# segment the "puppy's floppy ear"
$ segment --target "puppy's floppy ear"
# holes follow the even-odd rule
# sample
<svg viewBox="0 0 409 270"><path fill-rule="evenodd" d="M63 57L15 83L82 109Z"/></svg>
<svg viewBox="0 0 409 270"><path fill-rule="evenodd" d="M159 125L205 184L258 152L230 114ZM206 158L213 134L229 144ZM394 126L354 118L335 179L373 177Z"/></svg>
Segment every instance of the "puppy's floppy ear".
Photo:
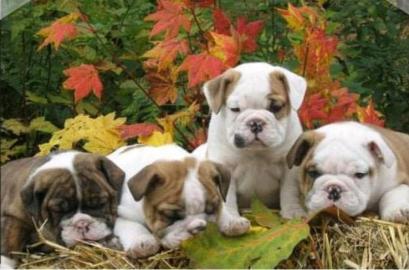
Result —
<svg viewBox="0 0 409 270"><path fill-rule="evenodd" d="M298 110L301 106L306 92L307 87L307 83L305 79L302 77L284 68L278 67L276 67L279 71L283 73L285 77L287 86L288 86L289 95L291 106L294 110Z"/></svg>
<svg viewBox="0 0 409 270"><path fill-rule="evenodd" d="M291 169L294 165L299 166L302 162L311 148L316 142L317 136L315 132L313 131L306 131L298 137L298 138L291 148L288 154L287 155L287 164L289 169Z"/></svg>
<svg viewBox="0 0 409 270"><path fill-rule="evenodd" d="M217 173L212 179L219 189L221 194L224 201L226 201L226 198L230 183L231 177L230 171L223 165L219 163L215 162L211 162L215 168L217 172Z"/></svg>
<svg viewBox="0 0 409 270"><path fill-rule="evenodd" d="M232 69L228 69L227 71L206 83L203 88L204 93L210 108L215 114L219 113L220 109L224 104L227 98L231 91L229 86L240 78L240 73Z"/></svg>
<svg viewBox="0 0 409 270"><path fill-rule="evenodd" d="M154 164L152 164L147 166L130 179L127 184L134 199L138 201L145 195L155 188L155 186L163 183L164 179L163 178Z"/></svg>
<svg viewBox="0 0 409 270"><path fill-rule="evenodd" d="M370 141L367 145L367 147L369 151L374 158L380 162L385 164L388 168L390 168L396 160L396 158L394 154L389 147L384 141L379 140L378 142L372 141Z"/></svg>
<svg viewBox="0 0 409 270"><path fill-rule="evenodd" d="M98 167L105 176L108 182L115 190L120 191L121 191L122 185L124 181L125 175L125 173L116 165L110 160L105 157L101 157L97 159L98 165Z"/></svg>
<svg viewBox="0 0 409 270"><path fill-rule="evenodd" d="M20 196L22 200L25 207L28 211L35 219L39 219L41 211L41 207L43 203L49 188L50 188L51 184L47 179L40 176L36 176L25 184L20 192Z"/></svg>

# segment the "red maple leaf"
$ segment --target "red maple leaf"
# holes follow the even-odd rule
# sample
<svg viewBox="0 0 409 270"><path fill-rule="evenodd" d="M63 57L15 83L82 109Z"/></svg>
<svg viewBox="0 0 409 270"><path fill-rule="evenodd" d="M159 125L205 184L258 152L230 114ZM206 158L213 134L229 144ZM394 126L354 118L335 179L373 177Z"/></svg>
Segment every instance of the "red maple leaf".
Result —
<svg viewBox="0 0 409 270"><path fill-rule="evenodd" d="M384 127L385 122L381 117L381 113L375 110L374 104L373 100L370 100L370 101L366 107L359 107L357 110L358 116L358 120L359 118L360 122L367 123L379 126Z"/></svg>
<svg viewBox="0 0 409 270"><path fill-rule="evenodd" d="M231 22L230 20L224 12L220 9L215 9L213 12L213 16L214 32L218 33L219 34L230 35L231 31Z"/></svg>
<svg viewBox="0 0 409 270"><path fill-rule="evenodd" d="M190 88L215 77L223 72L226 68L223 62L218 58L204 52L196 55L190 55L186 57L184 61L178 69L187 71L189 84L188 85Z"/></svg>
<svg viewBox="0 0 409 270"><path fill-rule="evenodd" d="M175 2L167 0L159 0L158 3L158 11L147 16L144 20L156 22L151 31L150 34L151 37L159 34L164 31L166 32L166 39L173 38L177 36L180 28L181 27L187 31L190 31L191 25L191 21L184 13L184 9L186 6L182 3Z"/></svg>
<svg viewBox="0 0 409 270"><path fill-rule="evenodd" d="M203 8L208 7L214 4L214 0L184 0L183 2L188 6L193 8L196 7L201 7Z"/></svg>
<svg viewBox="0 0 409 270"><path fill-rule="evenodd" d="M145 137L149 136L155 131L162 131L160 127L158 125L150 123L139 123L135 124L127 125L122 125L118 127L121 136L124 140L141 136Z"/></svg>
<svg viewBox="0 0 409 270"><path fill-rule="evenodd" d="M164 69L160 70L159 68L160 62L156 60L152 59L144 62L144 68L146 72L145 78L149 81L150 86L149 91L149 95L160 105L166 104L168 102L175 103L176 101L178 92L177 91L176 82L178 75L178 70L172 65Z"/></svg>
<svg viewBox="0 0 409 270"><path fill-rule="evenodd" d="M189 139L189 144L188 144L191 149L188 149L192 151L198 147L203 144L207 141L206 131L202 128L198 128L200 129L196 130L193 137Z"/></svg>
<svg viewBox="0 0 409 270"><path fill-rule="evenodd" d="M209 48L209 53L223 61L224 64L228 67L232 67L236 65L239 60L240 56L240 49L236 39L230 36L219 34L212 32L208 32L208 40L210 41Z"/></svg>
<svg viewBox="0 0 409 270"><path fill-rule="evenodd" d="M263 29L265 23L261 20L251 22L247 23L247 19L243 17L238 17L236 25L237 31L240 37L241 45L243 51L247 53L249 53L254 52L257 48L256 37L260 34Z"/></svg>
<svg viewBox="0 0 409 270"><path fill-rule="evenodd" d="M186 54L189 50L188 44L187 40L180 40L176 38L166 40L158 43L155 47L148 51L144 55L145 57L157 59L159 63L159 70L167 67L173 62L179 52L181 54Z"/></svg>
<svg viewBox="0 0 409 270"><path fill-rule="evenodd" d="M326 109L327 99L322 96L321 93L317 93L305 98L304 102L299 111L299 115L301 120L304 125L305 126L310 129L314 127L313 125L314 121L325 121L327 118L328 113L327 115Z"/></svg>
<svg viewBox="0 0 409 270"><path fill-rule="evenodd" d="M68 90L75 90L75 102L77 102L90 94L91 90L100 99L103 88L103 85L99 77L98 72L94 65L85 64L81 64L80 66L69 68L64 70L64 74L69 77L63 84L64 88Z"/></svg>
<svg viewBox="0 0 409 270"><path fill-rule="evenodd" d="M72 39L77 36L77 28L73 23L79 18L83 15L77 12L74 12L58 19L49 26L41 29L36 34L45 38L41 45L39 46L38 51L49 44L54 44L55 49L58 49L61 43L65 40Z"/></svg>

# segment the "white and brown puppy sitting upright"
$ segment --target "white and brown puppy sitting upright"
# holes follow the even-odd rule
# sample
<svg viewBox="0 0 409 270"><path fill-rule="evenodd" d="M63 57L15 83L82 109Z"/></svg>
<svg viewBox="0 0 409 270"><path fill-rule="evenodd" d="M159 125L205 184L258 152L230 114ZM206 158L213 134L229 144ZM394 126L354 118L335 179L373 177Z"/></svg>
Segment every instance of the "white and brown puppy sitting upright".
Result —
<svg viewBox="0 0 409 270"><path fill-rule="evenodd" d="M237 200L240 208L249 207L251 198L254 194L268 206L276 208L280 207L280 181L288 177L294 177L295 173L287 169L285 158L290 148L302 131L302 127L298 118L297 111L301 106L307 85L305 79L286 69L265 63L247 63L228 70L204 85L204 92L212 113L208 135L208 142L197 150L195 154L202 157L206 153L206 158L220 163L228 167L232 173L232 180L227 198L226 206L231 214L231 218L225 221L232 227L236 226L238 234L248 230L250 224L247 220L238 217ZM281 211L285 216L305 214L299 207L293 207L298 203L289 201L287 196L281 196ZM291 186L282 186L281 193L286 194L295 190Z"/></svg>
<svg viewBox="0 0 409 270"><path fill-rule="evenodd" d="M314 213L326 208L334 206L353 216L359 215L366 210L373 210L378 211L382 219L401 222L409 222L409 135L374 126L361 124L354 122L341 122L324 126L316 130L305 132L297 141L288 155L288 162L290 167L294 165L301 166L301 175L297 184L303 196L303 202L310 213Z"/></svg>
<svg viewBox="0 0 409 270"><path fill-rule="evenodd" d="M70 247L79 241L101 241L109 245L117 246L119 242L113 238L112 231L116 216L116 212L124 176L123 171L106 158L98 155L70 151L51 155L47 157L41 157L27 158L13 161L1 167L1 244L2 266L7 268L7 257L14 251L23 251L26 245L33 244L38 241L37 234L32 220L41 225L46 221L42 231L43 235L50 240Z"/></svg>
<svg viewBox="0 0 409 270"><path fill-rule="evenodd" d="M227 193L230 177L229 172L220 165L209 161L199 162L183 149L173 144L157 147L138 145L123 147L108 156L114 162L125 171L127 184L123 186L122 195L118 211L118 217L114 231L115 235L119 236L121 242L128 254L133 257L143 257L151 255L157 252L161 245L167 248L177 248L183 240L190 238L205 228L208 220L216 220L218 215L223 196Z"/></svg>

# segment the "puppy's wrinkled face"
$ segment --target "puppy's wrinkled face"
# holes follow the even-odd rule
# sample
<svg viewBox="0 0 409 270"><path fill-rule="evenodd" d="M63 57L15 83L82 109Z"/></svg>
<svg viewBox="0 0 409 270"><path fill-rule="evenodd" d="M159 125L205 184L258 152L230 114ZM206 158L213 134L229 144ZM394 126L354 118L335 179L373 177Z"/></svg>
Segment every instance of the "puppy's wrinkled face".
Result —
<svg viewBox="0 0 409 270"><path fill-rule="evenodd" d="M297 110L302 101L306 85L304 79L286 70L277 68L267 64L259 63L245 64L227 71L222 75L208 82L205 86L205 94L210 106L215 113L220 113L226 124L226 132L227 140L233 147L243 149L258 149L273 148L282 144L285 139L292 106Z"/></svg>
<svg viewBox="0 0 409 270"><path fill-rule="evenodd" d="M371 182L374 182L375 172L375 162L369 155L362 151L358 151L348 148L343 142L337 141L329 141L318 145L313 156L303 165L302 188L305 198L305 204L310 212L317 212L323 209L334 206L353 216L360 214L366 209L372 192L371 187Z"/></svg>
<svg viewBox="0 0 409 270"><path fill-rule="evenodd" d="M97 241L105 238L110 235L115 219L118 200L118 192L121 188L124 176L123 172L107 159L99 156L88 154L80 154L73 151L56 155L47 163L40 167L22 190L21 194L24 204L39 224L47 220L46 226L48 235L67 246L71 246L81 240Z"/></svg>
<svg viewBox="0 0 409 270"><path fill-rule="evenodd" d="M209 161L199 162L192 158L187 158L181 161L158 161L146 167L135 176L128 181L128 186L135 200L140 200L143 196L143 205L145 217L145 221L148 227L157 237L161 238L162 244L168 247L175 247L183 240L205 228L208 220L215 217L221 205L222 195L227 193L228 186L230 177L228 172L220 165Z"/></svg>
<svg viewBox="0 0 409 270"><path fill-rule="evenodd" d="M329 207L335 206L351 216L355 216L372 207L381 194L377 189L381 166L389 166L391 155L386 144L378 138L369 138L365 129L351 129L351 124L331 124L314 131L308 131L301 135L291 149L287 157L290 168L294 165L301 166L302 170L300 181L300 190L304 198L305 205L309 212L313 213Z"/></svg>

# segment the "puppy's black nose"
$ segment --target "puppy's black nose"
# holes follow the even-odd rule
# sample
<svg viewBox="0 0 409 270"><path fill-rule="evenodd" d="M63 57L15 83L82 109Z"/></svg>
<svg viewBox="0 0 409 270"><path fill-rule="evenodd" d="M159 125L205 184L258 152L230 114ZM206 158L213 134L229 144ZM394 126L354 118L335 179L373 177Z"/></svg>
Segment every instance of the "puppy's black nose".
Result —
<svg viewBox="0 0 409 270"><path fill-rule="evenodd" d="M242 148L245 146L245 141L243 137L237 134L235 134L234 139L234 144L237 146L235 147Z"/></svg>
<svg viewBox="0 0 409 270"><path fill-rule="evenodd" d="M341 197L341 195L342 191L340 187L336 185L331 185L333 186L329 186L327 190L328 194L328 199L334 201L334 202L338 201Z"/></svg>
<svg viewBox="0 0 409 270"><path fill-rule="evenodd" d="M248 123L248 127L249 126L252 133L256 134L262 132L263 128L263 122L260 120L252 120Z"/></svg>

